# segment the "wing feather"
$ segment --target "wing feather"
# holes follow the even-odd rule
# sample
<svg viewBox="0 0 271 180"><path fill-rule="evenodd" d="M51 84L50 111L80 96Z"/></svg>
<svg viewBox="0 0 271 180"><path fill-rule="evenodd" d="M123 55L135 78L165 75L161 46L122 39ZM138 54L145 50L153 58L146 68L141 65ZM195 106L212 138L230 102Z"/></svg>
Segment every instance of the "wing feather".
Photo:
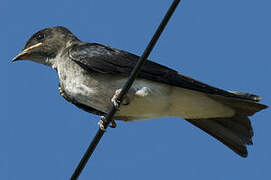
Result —
<svg viewBox="0 0 271 180"><path fill-rule="evenodd" d="M124 76L129 76L132 70L135 66L139 58L139 57L133 54L117 49L107 46L95 43L86 43L82 42L72 47L69 51L69 57L81 66L89 71L93 71L101 73L116 74ZM209 85L196 80L178 73L178 72L160 64L147 60L138 75L138 78L141 78L149 80L163 83L192 90L194 90L210 94L220 95L230 97L245 99L254 101L258 101L258 96L244 93L239 93L228 91L223 90Z"/></svg>

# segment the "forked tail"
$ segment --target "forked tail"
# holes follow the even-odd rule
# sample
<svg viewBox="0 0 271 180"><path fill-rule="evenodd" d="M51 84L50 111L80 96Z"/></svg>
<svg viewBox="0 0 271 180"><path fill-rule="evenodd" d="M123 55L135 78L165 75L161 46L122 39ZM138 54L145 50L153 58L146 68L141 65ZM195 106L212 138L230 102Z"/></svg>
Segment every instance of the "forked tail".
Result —
<svg viewBox="0 0 271 180"><path fill-rule="evenodd" d="M247 101L246 99L226 97L218 95L208 95L213 99L235 110L235 116L228 118L217 118L195 119L185 119L189 122L206 132L220 141L242 157L247 157L248 153L247 150L246 145L252 145L253 129L251 125L250 119L248 117L263 109L267 108L267 106L259 103L257 103L261 98L258 96L245 93L231 92L243 96L247 96Z"/></svg>

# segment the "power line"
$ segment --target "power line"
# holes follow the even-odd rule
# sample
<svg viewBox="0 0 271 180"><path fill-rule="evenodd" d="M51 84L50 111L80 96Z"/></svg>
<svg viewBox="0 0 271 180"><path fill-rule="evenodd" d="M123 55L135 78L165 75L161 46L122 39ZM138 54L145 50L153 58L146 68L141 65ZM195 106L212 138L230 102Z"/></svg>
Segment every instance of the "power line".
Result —
<svg viewBox="0 0 271 180"><path fill-rule="evenodd" d="M136 65L130 75L129 78L126 83L123 87L118 97L118 102L122 102L123 98L130 88L135 80L136 77L141 68L155 45L157 41L175 10L180 1L181 0L174 0L163 19L152 38L148 45L139 59ZM77 180L89 159L103 135L105 131L99 128L95 136L90 144L88 148L78 165L70 179L73 180ZM113 105L110 111L103 120L103 124L105 129L107 128L117 110L117 108Z"/></svg>

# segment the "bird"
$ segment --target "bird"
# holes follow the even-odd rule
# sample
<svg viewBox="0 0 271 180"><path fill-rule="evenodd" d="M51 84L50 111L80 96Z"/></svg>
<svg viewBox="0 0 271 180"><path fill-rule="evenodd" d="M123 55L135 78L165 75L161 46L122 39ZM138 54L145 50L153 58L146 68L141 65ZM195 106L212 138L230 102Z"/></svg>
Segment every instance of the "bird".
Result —
<svg viewBox="0 0 271 180"><path fill-rule="evenodd" d="M120 120L128 122L132 121L166 117L179 117L194 125L220 141L234 152L243 157L247 157L248 153L247 149L247 145L252 145L253 129L249 117L269 106L259 103L261 97L253 94L234 91L224 90L204 83L182 74L166 66L147 60L141 69L134 83L126 95L112 121L112 127L116 126L115 120ZM105 116L116 102L118 96L122 88L139 59L139 56L119 49L97 43L90 43L79 40L70 30L62 26L53 26L41 30L32 35L25 45L22 51L12 59L12 62L20 60L28 60L51 67L56 70L59 80L59 84L58 91L62 97L79 108L87 112L101 116Z"/></svg>

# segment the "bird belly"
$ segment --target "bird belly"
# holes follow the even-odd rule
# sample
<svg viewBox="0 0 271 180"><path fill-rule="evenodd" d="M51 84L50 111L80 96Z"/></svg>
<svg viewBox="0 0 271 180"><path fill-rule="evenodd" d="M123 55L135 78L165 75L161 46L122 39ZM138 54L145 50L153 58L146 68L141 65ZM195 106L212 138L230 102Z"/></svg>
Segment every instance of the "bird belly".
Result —
<svg viewBox="0 0 271 180"><path fill-rule="evenodd" d="M227 117L231 117L235 114L234 110L227 106L215 100L210 98L206 93L177 87L174 87L170 96L171 101L171 105L170 110L168 113L169 116L176 116L188 119L197 118L212 118Z"/></svg>
<svg viewBox="0 0 271 180"><path fill-rule="evenodd" d="M130 101L128 105L121 105L120 110L116 114L116 116L131 117L130 119L145 119L165 116L168 111L169 106L170 102L169 100L170 86L159 83L142 80L136 80L130 90L127 96L129 97ZM78 77L70 81L65 81L64 89L69 96L82 104L89 106L103 112L108 113L112 105L111 99L114 95L116 90L120 89L126 82L127 78L112 80L112 79L107 81L104 77L100 79L96 77L92 79L87 81L83 78Z"/></svg>
<svg viewBox="0 0 271 180"><path fill-rule="evenodd" d="M196 118L208 118L231 117L234 115L234 110L229 107L218 102L210 98L204 93L199 92L182 88L171 86L159 83L155 84L153 82L145 84L148 81L144 81L144 83L139 83L132 87L137 90L137 85L141 86L141 89L147 87L150 93L145 93L146 95L142 96L136 95L129 105L125 106L121 106L120 110L117 114L121 116L126 116L133 120L135 120L164 117L180 117L189 119Z"/></svg>
<svg viewBox="0 0 271 180"><path fill-rule="evenodd" d="M129 119L133 120L137 120L153 118L157 118L167 116L170 106L170 100L171 86L164 84L146 80L141 79L137 80L136 80L127 95L131 102L127 105L122 105L116 115L116 116L120 116L129 117Z"/></svg>
<svg viewBox="0 0 271 180"><path fill-rule="evenodd" d="M206 118L229 117L234 116L234 111L230 108L210 98L203 93L156 82L143 79L137 79L129 91L128 96L131 100L128 105L121 105L120 110L116 113L116 117L128 117L128 119L135 120L164 117L165 116L170 116L186 118ZM67 77L62 82L65 91L70 97L80 103L96 109L107 114L112 106L111 100L116 90L121 89L127 80L127 78L113 76L105 74L82 76L82 72L80 75L71 78Z"/></svg>

